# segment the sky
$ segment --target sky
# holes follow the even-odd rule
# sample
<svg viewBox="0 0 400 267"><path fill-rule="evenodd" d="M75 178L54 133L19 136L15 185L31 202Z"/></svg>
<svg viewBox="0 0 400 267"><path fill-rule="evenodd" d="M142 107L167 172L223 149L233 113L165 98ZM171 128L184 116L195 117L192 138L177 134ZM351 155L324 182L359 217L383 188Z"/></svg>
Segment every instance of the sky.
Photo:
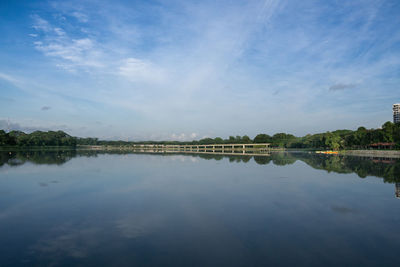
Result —
<svg viewBox="0 0 400 267"><path fill-rule="evenodd" d="M338 129L379 128L384 122L392 120L392 104L400 102L400 1L357 0L347 1L316 0L214 1L167 0L163 1L104 1L84 0L44 1L0 0L0 129L31 131L38 130L62 130L74 136L129 140L191 140L207 137L247 135L252 138L259 133L273 134L281 131L299 136Z"/></svg>

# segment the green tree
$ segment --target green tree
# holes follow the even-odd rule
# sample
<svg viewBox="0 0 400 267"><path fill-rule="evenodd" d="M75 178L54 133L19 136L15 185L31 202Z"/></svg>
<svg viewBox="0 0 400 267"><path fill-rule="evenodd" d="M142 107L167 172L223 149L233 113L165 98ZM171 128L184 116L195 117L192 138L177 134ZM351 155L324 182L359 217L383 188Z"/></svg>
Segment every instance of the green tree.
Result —
<svg viewBox="0 0 400 267"><path fill-rule="evenodd" d="M325 135L325 147L330 148L328 149L338 150L340 148L341 144L341 140L340 136L329 132Z"/></svg>
<svg viewBox="0 0 400 267"><path fill-rule="evenodd" d="M217 144L223 144L224 142L225 141L221 138L219 137L215 137L217 138L214 138L214 143Z"/></svg>
<svg viewBox="0 0 400 267"><path fill-rule="evenodd" d="M271 136L270 136L267 134L259 134L254 138L253 142L256 143L270 143L271 141Z"/></svg>
<svg viewBox="0 0 400 267"><path fill-rule="evenodd" d="M389 121L388 121L382 125L383 135L384 137L384 141L389 142L393 142L394 140L395 132L396 128L395 124Z"/></svg>
<svg viewBox="0 0 400 267"><path fill-rule="evenodd" d="M227 140L228 142L226 143L235 143L235 137L233 136L229 136L229 139Z"/></svg>
<svg viewBox="0 0 400 267"><path fill-rule="evenodd" d="M252 141L249 136L245 135L241 138L242 143L246 144L247 143L252 143Z"/></svg>

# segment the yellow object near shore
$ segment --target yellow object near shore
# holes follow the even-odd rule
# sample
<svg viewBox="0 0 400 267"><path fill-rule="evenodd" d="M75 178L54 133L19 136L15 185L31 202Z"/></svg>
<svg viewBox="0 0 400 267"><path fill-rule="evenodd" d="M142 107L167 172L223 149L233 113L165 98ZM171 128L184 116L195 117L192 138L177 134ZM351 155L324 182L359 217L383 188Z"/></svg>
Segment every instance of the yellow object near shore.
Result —
<svg viewBox="0 0 400 267"><path fill-rule="evenodd" d="M340 152L336 151L316 151L317 154L337 154Z"/></svg>

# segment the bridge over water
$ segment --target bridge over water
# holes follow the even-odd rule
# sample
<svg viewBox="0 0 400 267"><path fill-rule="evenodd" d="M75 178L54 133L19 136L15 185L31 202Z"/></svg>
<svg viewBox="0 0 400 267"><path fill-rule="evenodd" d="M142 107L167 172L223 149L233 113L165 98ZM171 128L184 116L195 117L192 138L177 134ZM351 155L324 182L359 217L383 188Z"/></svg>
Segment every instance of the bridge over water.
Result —
<svg viewBox="0 0 400 267"><path fill-rule="evenodd" d="M154 144L136 144L132 145L132 149L150 149L152 150L157 149L177 151L203 152L208 151L216 152L233 151L256 151L260 152L269 150L270 143L259 143L255 144L205 144L199 145L201 144L195 145L176 145Z"/></svg>
<svg viewBox="0 0 400 267"><path fill-rule="evenodd" d="M135 152L165 153L207 153L231 155L243 154L250 155L254 155L269 154L270 150L270 143L259 143L255 144L215 144L181 145L152 144L135 144L124 146L90 146L90 149L103 150L101 149L111 150L118 149L127 150L131 150Z"/></svg>

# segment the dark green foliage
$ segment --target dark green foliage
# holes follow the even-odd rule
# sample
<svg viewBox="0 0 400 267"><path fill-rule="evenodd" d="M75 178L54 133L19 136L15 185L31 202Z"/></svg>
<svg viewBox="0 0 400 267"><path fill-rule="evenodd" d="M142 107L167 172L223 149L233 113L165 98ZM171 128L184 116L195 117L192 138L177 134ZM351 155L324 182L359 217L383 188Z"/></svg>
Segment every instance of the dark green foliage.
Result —
<svg viewBox="0 0 400 267"><path fill-rule="evenodd" d="M270 136L267 134L259 134L253 139L254 143L270 143L272 141L271 136Z"/></svg>
<svg viewBox="0 0 400 267"><path fill-rule="evenodd" d="M370 144L382 142L391 143L396 143L395 148L400 150L400 124L395 124L391 122L386 122L381 129L367 129L364 127L359 127L356 131L346 130L338 130L331 132L313 134L309 134L303 137L297 137L293 135L285 133L278 133L271 136L267 134L258 134L252 141L248 135L240 136L231 136L227 139L223 139L219 137L213 138L205 138L198 140L182 142L178 141L138 141L140 142L123 141L98 140L98 138L77 138L69 135L62 131L50 131L46 132L38 131L28 134L18 131L12 131L8 133L0 129L0 146L18 146L22 147L39 146L71 146L82 145L123 146L128 146L136 144L192 145L221 144L231 144L270 143L272 147L311 149L331 149L335 150L342 149L366 149Z"/></svg>
<svg viewBox="0 0 400 267"><path fill-rule="evenodd" d="M199 139L199 144L212 144L214 143L214 139L210 138L205 138L200 140Z"/></svg>
<svg viewBox="0 0 400 267"><path fill-rule="evenodd" d="M241 142L244 144L248 143L252 143L252 141L249 136L246 135L241 138Z"/></svg>
<svg viewBox="0 0 400 267"><path fill-rule="evenodd" d="M80 145L98 145L98 138L92 138L88 137L90 138L78 138L77 140L77 144Z"/></svg>
<svg viewBox="0 0 400 267"><path fill-rule="evenodd" d="M0 130L0 146L13 145L17 144L15 142L15 138L12 136L10 136L10 133L6 133L4 130Z"/></svg>
<svg viewBox="0 0 400 267"><path fill-rule="evenodd" d="M215 137L217 138L214 138L214 143L217 144L223 144L224 142L225 141L221 138L219 137Z"/></svg>
<svg viewBox="0 0 400 267"><path fill-rule="evenodd" d="M272 145L278 147L289 147L291 143L295 142L297 138L293 135L284 133L277 133L272 136Z"/></svg>
<svg viewBox="0 0 400 267"><path fill-rule="evenodd" d="M15 146L24 147L41 146L39 147L48 146L64 146L75 147L77 143L76 138L69 135L62 131L47 131L49 132L36 131L29 134L24 133L19 131L13 131L6 133L1 130L0 133L0 146Z"/></svg>
<svg viewBox="0 0 400 267"><path fill-rule="evenodd" d="M337 130L332 132L320 133L313 135L309 134L303 137L296 137L290 134L280 133L276 134L271 137L266 134L259 134L253 139L254 143L270 143L274 147L297 148L320 149L330 149L334 150L345 149L363 149L368 148L370 144L383 142L386 143L396 143L395 148L400 149L400 124L395 124L391 122L386 122L381 129L367 129L364 127L359 127L356 131L346 130Z"/></svg>

